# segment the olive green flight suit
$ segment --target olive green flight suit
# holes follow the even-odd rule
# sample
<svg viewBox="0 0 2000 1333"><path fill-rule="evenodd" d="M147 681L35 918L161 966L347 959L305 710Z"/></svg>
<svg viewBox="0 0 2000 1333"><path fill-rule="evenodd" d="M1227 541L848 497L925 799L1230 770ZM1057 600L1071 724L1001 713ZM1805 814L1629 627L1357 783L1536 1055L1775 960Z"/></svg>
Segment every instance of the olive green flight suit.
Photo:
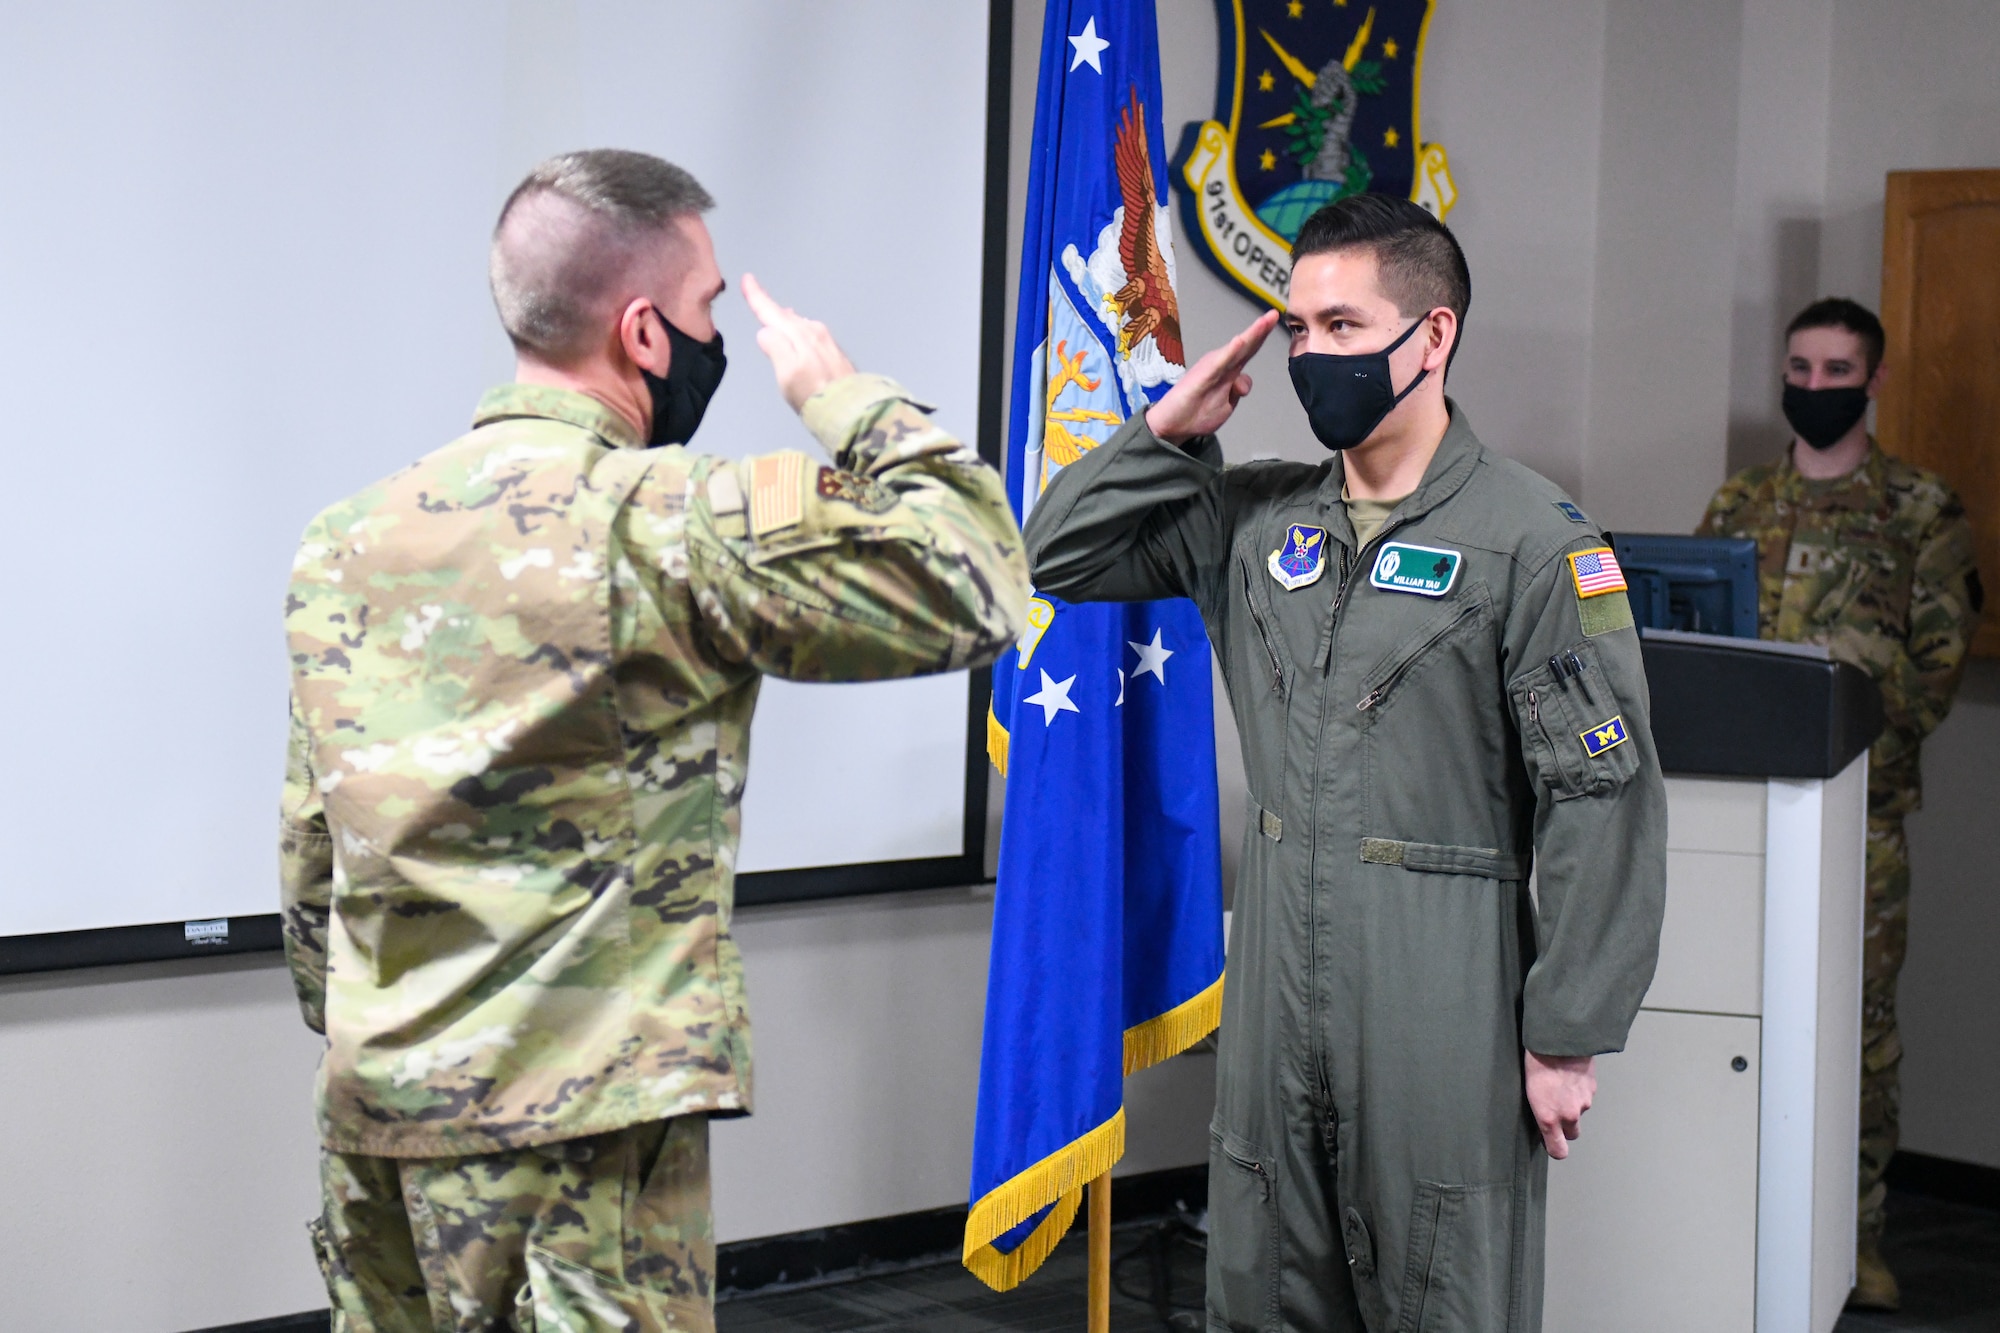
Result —
<svg viewBox="0 0 2000 1333"><path fill-rule="evenodd" d="M1224 469L1213 437L1169 447L1137 418L1053 480L1026 525L1031 569L1039 589L1073 601L1192 597L1200 607L1221 660L1244 750L1251 809L1230 941L1210 1175L1209 1328L1235 1330L1527 1333L1540 1327L1547 1160L1524 1095L1522 1050L1581 1057L1620 1049L1653 972L1664 900L1666 812L1638 640L1623 592L1581 594L1569 555L1604 546L1602 535L1545 479L1482 448L1458 408L1423 481L1359 552L1341 496L1343 466L1268 462ZM1281 544L1308 545L1323 530L1321 575L1288 590L1272 572ZM1437 595L1386 588L1394 561L1436 571Z"/></svg>

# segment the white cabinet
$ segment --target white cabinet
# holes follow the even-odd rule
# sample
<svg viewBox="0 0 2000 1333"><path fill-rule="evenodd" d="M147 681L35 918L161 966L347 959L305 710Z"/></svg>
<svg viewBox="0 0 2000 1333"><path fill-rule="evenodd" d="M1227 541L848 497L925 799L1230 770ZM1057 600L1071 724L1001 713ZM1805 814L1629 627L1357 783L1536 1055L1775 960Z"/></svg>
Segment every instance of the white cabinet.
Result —
<svg viewBox="0 0 2000 1333"><path fill-rule="evenodd" d="M1688 1013L1642 1012L1621 1058L1601 1061L1600 1094L1571 1160L1550 1163L1551 1234L1548 1260L1545 1329L1632 1333L1750 1333L1755 1327L1759 1024L1755 1018Z"/></svg>
<svg viewBox="0 0 2000 1333"><path fill-rule="evenodd" d="M1669 887L1659 967L1624 1052L1599 1059L1600 1094L1568 1161L1551 1164L1545 1333L1829 1333L1851 1288L1854 1239L1866 756L1829 780L1669 778Z"/></svg>

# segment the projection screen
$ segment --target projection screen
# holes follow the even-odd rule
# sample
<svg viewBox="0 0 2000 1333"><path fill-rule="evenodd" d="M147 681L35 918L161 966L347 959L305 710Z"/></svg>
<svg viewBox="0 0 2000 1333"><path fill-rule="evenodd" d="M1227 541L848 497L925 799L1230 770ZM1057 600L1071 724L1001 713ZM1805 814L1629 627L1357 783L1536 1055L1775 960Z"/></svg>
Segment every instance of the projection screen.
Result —
<svg viewBox="0 0 2000 1333"><path fill-rule="evenodd" d="M531 165L552 152L592 145L648 150L688 167L719 201L708 220L731 290L717 306L731 367L694 447L732 455L814 445L777 394L736 286L749 270L786 303L829 323L858 367L892 374L933 403L944 426L995 453L998 419L998 273L1005 79L994 111L989 6L917 0L643 0L269 5L247 0L110 0L10 8L0 19L0 155L10 184L0 202L0 352L9 380L5 608L5 886L0 895L0 972L274 945L276 815L286 716L281 596L297 534L315 511L462 433L480 393L512 368L485 286L486 247L500 202ZM981 874L984 676L852 686L766 685L753 736L741 864L743 901L968 882Z"/></svg>

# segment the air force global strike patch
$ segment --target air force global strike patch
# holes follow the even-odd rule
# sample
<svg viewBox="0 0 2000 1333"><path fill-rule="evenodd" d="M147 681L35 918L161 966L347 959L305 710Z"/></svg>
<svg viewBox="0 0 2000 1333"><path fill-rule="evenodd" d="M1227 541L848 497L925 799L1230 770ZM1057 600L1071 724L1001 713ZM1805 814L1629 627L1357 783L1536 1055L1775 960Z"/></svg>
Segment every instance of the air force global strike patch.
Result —
<svg viewBox="0 0 2000 1333"><path fill-rule="evenodd" d="M1288 527L1282 546L1270 554L1267 564L1272 577L1288 590L1295 590L1318 581L1324 572L1326 551L1326 530L1320 527L1294 524Z"/></svg>
<svg viewBox="0 0 2000 1333"><path fill-rule="evenodd" d="M1370 583L1380 589L1441 598L1453 587L1463 556L1456 551L1390 542L1381 549L1370 575Z"/></svg>
<svg viewBox="0 0 2000 1333"><path fill-rule="evenodd" d="M1592 757L1598 756L1626 742L1628 736L1622 715L1614 715L1611 719L1598 726L1586 730L1579 735L1587 754Z"/></svg>

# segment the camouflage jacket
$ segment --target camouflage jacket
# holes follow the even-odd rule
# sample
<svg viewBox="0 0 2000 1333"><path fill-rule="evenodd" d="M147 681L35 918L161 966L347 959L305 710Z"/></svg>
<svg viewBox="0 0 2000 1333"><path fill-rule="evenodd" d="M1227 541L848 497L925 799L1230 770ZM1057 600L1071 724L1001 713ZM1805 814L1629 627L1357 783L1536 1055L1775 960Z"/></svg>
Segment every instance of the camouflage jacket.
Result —
<svg viewBox="0 0 2000 1333"><path fill-rule="evenodd" d="M1901 816L1920 804L1919 746L1949 711L1982 601L1969 524L1959 498L1940 477L1884 453L1873 441L1863 463L1845 477L1818 482L1801 476L1787 456L1775 464L1752 467L1733 476L1713 497L1699 530L1703 534L1756 539L1760 565L1759 627L1762 638L1827 645L1835 657L1865 669L1881 688L1887 726L1871 751L1870 806L1877 816Z"/></svg>
<svg viewBox="0 0 2000 1333"><path fill-rule="evenodd" d="M891 381L857 374L827 387L801 413L838 468L787 451L735 463L675 447L645 450L622 418L582 394L515 384L488 393L468 435L316 517L302 537L286 604L294 703L280 845L286 950L307 1022L327 1035L318 1098L322 1142L336 1150L390 1156L460 1155L562 1140L685 1113L750 1109L750 1051L740 959L729 932L747 741L762 673L804 681L865 680L948 671L992 660L1021 628L1028 590L1019 536L998 476Z"/></svg>

